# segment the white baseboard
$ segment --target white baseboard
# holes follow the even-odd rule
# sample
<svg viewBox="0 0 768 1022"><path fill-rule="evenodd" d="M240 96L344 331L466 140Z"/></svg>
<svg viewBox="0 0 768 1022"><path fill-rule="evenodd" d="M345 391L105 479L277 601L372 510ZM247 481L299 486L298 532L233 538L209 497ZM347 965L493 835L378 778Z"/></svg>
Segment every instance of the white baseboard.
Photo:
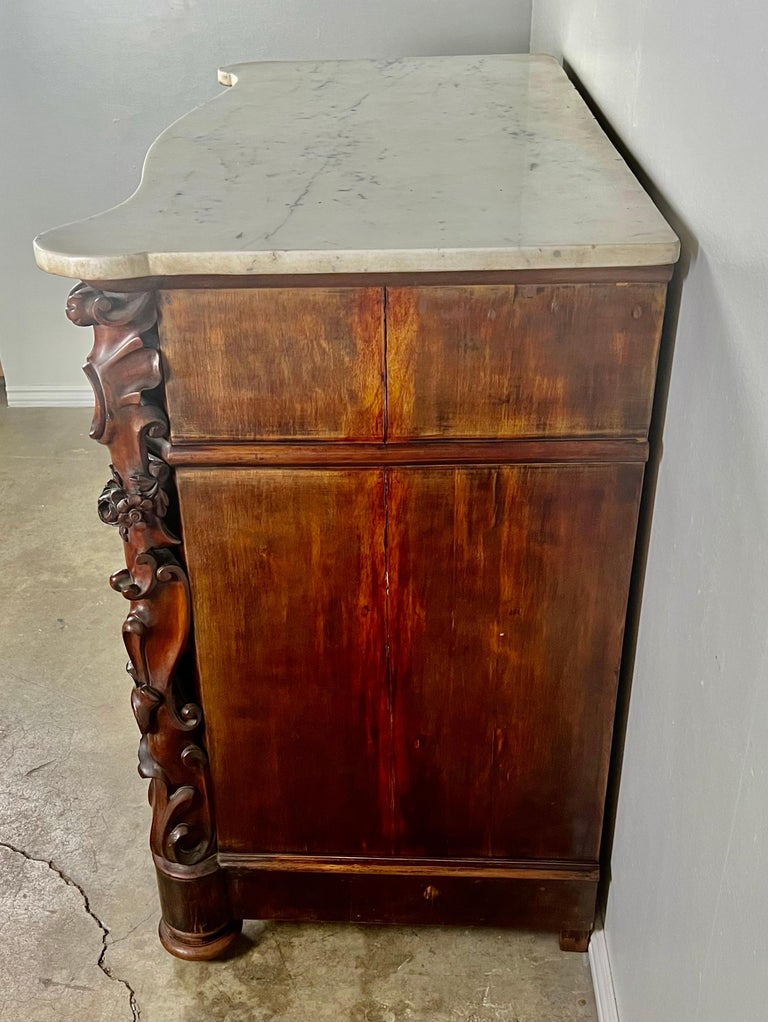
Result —
<svg viewBox="0 0 768 1022"><path fill-rule="evenodd" d="M93 395L89 386L86 384L79 387L50 386L44 387L7 385L6 390L8 407L93 407Z"/></svg>
<svg viewBox="0 0 768 1022"><path fill-rule="evenodd" d="M590 940L588 954L598 1018L599 1022L620 1022L613 981L609 955L602 920L598 919Z"/></svg>

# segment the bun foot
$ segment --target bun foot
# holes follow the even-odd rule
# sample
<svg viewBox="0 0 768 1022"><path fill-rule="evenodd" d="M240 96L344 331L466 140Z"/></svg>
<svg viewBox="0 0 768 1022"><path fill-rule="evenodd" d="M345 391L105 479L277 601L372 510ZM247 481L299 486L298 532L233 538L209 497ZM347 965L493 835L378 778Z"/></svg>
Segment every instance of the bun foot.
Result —
<svg viewBox="0 0 768 1022"><path fill-rule="evenodd" d="M155 857L161 908L159 935L162 944L169 953L181 959L193 961L211 960L224 955L236 940L242 928L242 919L233 919L224 877L214 854L207 859L193 865L183 865L168 862Z"/></svg>
<svg viewBox="0 0 768 1022"><path fill-rule="evenodd" d="M559 937L559 944L561 951L568 952L579 952L583 953L587 951L591 934L591 930L561 930Z"/></svg>
<svg viewBox="0 0 768 1022"><path fill-rule="evenodd" d="M206 961L220 957L230 948L242 930L242 920L231 921L223 928L211 933L190 933L177 930L161 919L159 926L159 938L164 948L172 955L183 960L198 961Z"/></svg>

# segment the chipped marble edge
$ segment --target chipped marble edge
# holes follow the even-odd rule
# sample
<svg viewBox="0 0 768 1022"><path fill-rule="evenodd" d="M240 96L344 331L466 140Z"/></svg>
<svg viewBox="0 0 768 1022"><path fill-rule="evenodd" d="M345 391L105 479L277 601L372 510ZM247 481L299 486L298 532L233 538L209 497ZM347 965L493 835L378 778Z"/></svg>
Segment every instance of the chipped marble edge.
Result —
<svg viewBox="0 0 768 1022"><path fill-rule="evenodd" d="M74 256L46 250L37 238L34 243L37 265L46 272L75 279L92 280L124 280L160 276L209 275L357 274L365 273L513 271L517 270L657 266L675 263L680 255L679 241L614 245L508 248L344 251L340 250L282 250L255 252L134 253L111 256Z"/></svg>

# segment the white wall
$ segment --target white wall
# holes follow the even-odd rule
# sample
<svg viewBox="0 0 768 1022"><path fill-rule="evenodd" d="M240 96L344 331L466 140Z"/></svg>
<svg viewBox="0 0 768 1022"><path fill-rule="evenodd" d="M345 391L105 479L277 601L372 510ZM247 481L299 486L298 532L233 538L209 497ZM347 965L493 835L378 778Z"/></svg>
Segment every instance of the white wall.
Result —
<svg viewBox="0 0 768 1022"><path fill-rule="evenodd" d="M564 57L652 180L683 236L688 264L683 287L641 617L607 907L606 934L622 1022L763 1022L768 1016L768 545L768 106L768 16L763 0L743 0L738 4L690 0L534 0L532 50Z"/></svg>
<svg viewBox="0 0 768 1022"><path fill-rule="evenodd" d="M251 59L301 59L483 52L527 52L531 0L385 0L140 0L6 0L0 4L0 71L4 101L0 115L0 201L3 207L0 229L0 354L6 375L10 402L72 400L74 387L90 402L79 367L89 346L88 332L68 325L63 313L69 282L46 276L34 267L31 240L41 230L98 212L127 197L138 182L143 155L154 137L175 118L217 93L216 66Z"/></svg>

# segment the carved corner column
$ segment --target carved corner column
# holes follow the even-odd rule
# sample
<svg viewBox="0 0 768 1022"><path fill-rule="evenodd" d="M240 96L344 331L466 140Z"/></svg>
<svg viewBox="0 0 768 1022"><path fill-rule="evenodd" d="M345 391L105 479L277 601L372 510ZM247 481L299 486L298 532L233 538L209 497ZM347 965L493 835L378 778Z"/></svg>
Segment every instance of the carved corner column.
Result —
<svg viewBox="0 0 768 1022"><path fill-rule="evenodd" d="M154 292L110 293L80 283L69 295L66 314L74 324L94 327L94 343L84 369L94 391L95 409L90 436L110 449L112 475L97 502L101 520L118 528L125 550L126 567L110 577L112 587L130 601L130 609L122 630L129 657L127 669L134 682L131 703L141 733L138 773L150 780L149 797L153 812L150 845L157 871L162 911L160 939L170 953L186 959L210 959L222 953L236 937L242 922L232 919L224 875L218 864L201 709L195 700L195 680L190 644L191 607L188 581L181 558L181 542L167 524L173 490L168 465L151 450L152 440L168 437L168 422L163 408L162 373L156 328L157 312Z"/></svg>

